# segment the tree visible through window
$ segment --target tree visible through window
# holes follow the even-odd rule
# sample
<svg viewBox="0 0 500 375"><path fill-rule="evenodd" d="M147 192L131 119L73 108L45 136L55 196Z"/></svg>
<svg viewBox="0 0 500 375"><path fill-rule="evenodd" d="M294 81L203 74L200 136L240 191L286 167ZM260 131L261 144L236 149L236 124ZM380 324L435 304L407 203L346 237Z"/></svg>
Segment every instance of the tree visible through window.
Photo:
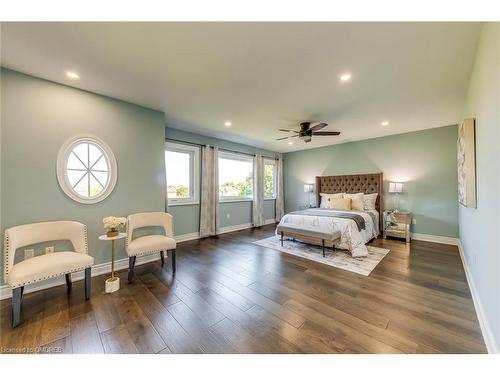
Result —
<svg viewBox="0 0 500 375"><path fill-rule="evenodd" d="M89 204L100 202L108 196L112 191L116 183L117 173L116 161L112 152L108 145L98 138L91 136L76 136L66 141L59 151L57 161L57 178L60 186L64 193L74 200L80 203Z"/></svg>
<svg viewBox="0 0 500 375"><path fill-rule="evenodd" d="M253 158L251 157L228 153L221 153L219 159L219 195L221 200L242 199L251 199L253 196Z"/></svg>
<svg viewBox="0 0 500 375"><path fill-rule="evenodd" d="M276 165L275 160L267 159L264 162L264 198L275 198L276 194L275 192L276 186L276 171L275 173Z"/></svg>
<svg viewBox="0 0 500 375"><path fill-rule="evenodd" d="M171 143L167 143L165 153L165 161L167 185L167 196L170 204L181 204L196 203L198 200L197 194L198 168L199 163L198 158L199 148L195 146Z"/></svg>
<svg viewBox="0 0 500 375"><path fill-rule="evenodd" d="M167 181L167 190L168 198L186 198L190 196L190 154L187 152L170 151L166 150L165 153Z"/></svg>

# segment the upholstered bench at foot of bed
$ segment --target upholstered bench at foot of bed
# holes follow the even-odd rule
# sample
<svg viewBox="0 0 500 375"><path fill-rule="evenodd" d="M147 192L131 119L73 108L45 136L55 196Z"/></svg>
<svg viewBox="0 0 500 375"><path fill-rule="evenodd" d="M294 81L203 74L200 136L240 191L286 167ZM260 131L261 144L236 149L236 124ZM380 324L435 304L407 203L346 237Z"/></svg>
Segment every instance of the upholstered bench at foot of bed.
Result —
<svg viewBox="0 0 500 375"><path fill-rule="evenodd" d="M310 238L318 240L321 242L323 257L325 257L325 241L331 241L332 247L340 241L340 231L335 231L329 232L323 231L316 227L308 226L299 226L292 224L287 223L283 223L278 225L277 229L277 233L281 235L281 244L283 247L284 236L286 235L293 238Z"/></svg>

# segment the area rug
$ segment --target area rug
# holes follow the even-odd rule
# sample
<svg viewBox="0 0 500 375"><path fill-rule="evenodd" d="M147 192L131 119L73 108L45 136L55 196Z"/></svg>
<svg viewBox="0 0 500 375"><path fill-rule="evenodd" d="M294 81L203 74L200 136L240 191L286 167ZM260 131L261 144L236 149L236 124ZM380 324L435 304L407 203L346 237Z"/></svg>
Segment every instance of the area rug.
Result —
<svg viewBox="0 0 500 375"><path fill-rule="evenodd" d="M368 257L352 258L348 251L340 250L333 250L326 248L326 255L323 259L321 246L308 244L298 241L284 241L283 248L278 237L273 236L253 242L254 244L293 255L297 256L338 268L366 276L368 276L384 257L389 253L389 249L367 246L368 252Z"/></svg>

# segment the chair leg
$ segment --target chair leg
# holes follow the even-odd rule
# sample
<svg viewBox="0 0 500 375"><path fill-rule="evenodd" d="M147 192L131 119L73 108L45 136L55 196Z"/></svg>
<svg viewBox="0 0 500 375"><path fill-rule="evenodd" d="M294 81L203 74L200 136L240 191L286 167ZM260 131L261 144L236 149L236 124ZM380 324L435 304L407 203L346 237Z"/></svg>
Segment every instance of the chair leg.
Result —
<svg viewBox="0 0 500 375"><path fill-rule="evenodd" d="M172 267L173 272L175 275L176 269L176 251L174 248L172 251L171 249Z"/></svg>
<svg viewBox="0 0 500 375"><path fill-rule="evenodd" d="M285 233L281 232L281 236L280 241L281 241L281 245L283 248L284 238L284 234Z"/></svg>
<svg viewBox="0 0 500 375"><path fill-rule="evenodd" d="M12 326L13 328L19 326L21 322L21 304L23 291L23 287L19 287L12 290Z"/></svg>
<svg viewBox="0 0 500 375"><path fill-rule="evenodd" d="M129 263L128 280L129 285L132 281L133 277L134 269L136 258L136 256L132 256L130 257L129 258Z"/></svg>
<svg viewBox="0 0 500 375"><path fill-rule="evenodd" d="M72 286L72 282L71 275L72 274L69 273L65 274L66 282L66 283L68 291L70 290Z"/></svg>
<svg viewBox="0 0 500 375"><path fill-rule="evenodd" d="M322 239L322 249L323 257L325 257L325 250L324 243L324 239Z"/></svg>
<svg viewBox="0 0 500 375"><path fill-rule="evenodd" d="M21 299L23 297L24 293L24 286L22 286L21 289Z"/></svg>
<svg viewBox="0 0 500 375"><path fill-rule="evenodd" d="M86 300L90 299L91 295L91 267L89 267L85 269L85 298Z"/></svg>
<svg viewBox="0 0 500 375"><path fill-rule="evenodd" d="M160 251L161 261L162 267L164 266L165 260L164 255L164 251Z"/></svg>

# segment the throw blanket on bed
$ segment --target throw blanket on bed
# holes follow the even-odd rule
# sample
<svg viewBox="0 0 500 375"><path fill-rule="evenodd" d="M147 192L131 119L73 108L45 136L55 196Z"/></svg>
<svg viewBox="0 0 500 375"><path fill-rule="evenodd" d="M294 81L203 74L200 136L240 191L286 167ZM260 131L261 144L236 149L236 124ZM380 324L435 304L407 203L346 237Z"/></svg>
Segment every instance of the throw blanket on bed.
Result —
<svg viewBox="0 0 500 375"><path fill-rule="evenodd" d="M290 214L299 215L312 216L329 217L333 217L353 220L357 226L359 231L366 229L365 223L365 219L361 215L346 211L333 211L329 209L324 209L318 208L320 209L310 209L292 212Z"/></svg>

